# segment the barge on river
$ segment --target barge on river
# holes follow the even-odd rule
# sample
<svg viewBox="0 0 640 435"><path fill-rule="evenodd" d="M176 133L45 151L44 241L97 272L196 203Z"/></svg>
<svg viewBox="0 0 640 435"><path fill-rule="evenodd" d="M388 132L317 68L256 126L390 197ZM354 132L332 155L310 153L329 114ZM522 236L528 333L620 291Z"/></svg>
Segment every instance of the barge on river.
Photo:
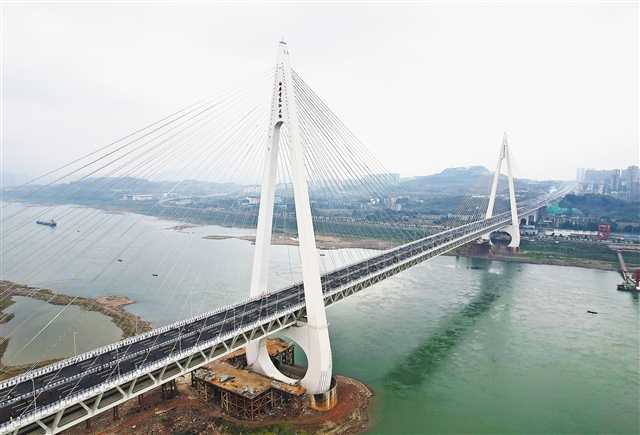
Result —
<svg viewBox="0 0 640 435"><path fill-rule="evenodd" d="M38 220L37 219L36 224L47 226L54 228L58 225L57 224L52 218L50 221L46 221Z"/></svg>

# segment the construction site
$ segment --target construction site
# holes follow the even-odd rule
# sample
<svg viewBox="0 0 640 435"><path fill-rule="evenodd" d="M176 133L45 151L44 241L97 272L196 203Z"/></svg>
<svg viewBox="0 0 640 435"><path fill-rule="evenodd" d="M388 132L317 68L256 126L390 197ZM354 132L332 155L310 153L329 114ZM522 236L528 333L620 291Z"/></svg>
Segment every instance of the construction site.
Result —
<svg viewBox="0 0 640 435"><path fill-rule="evenodd" d="M622 251L618 250L616 253L619 264L619 272L622 277L623 282L617 286L617 289L621 291L636 292L636 293L640 292L640 268L636 269L635 271L629 270L624 260Z"/></svg>
<svg viewBox="0 0 640 435"><path fill-rule="evenodd" d="M69 434L176 433L205 434L250 433L254 431L274 431L342 434L363 432L368 426L368 408L373 395L367 386L353 379L336 376L331 385L330 403L324 403L324 408L318 407L313 395L309 395L301 385L284 383L249 370L243 348L215 362L201 367L186 375L126 403L113 408L113 412L95 417L65 433ZM295 345L278 338L267 340L267 349L272 360L279 370L291 377L302 378L306 368L295 365Z"/></svg>
<svg viewBox="0 0 640 435"><path fill-rule="evenodd" d="M246 366L246 357L243 349L232 354L222 361L208 365L191 372L191 385L204 402L211 403L219 407L226 414L244 420L254 420L269 415L287 415L292 416L299 415L304 407L305 389L299 385L289 385L248 370ZM273 339L266 344L272 360L281 367L294 367L294 349L292 345L278 339Z"/></svg>

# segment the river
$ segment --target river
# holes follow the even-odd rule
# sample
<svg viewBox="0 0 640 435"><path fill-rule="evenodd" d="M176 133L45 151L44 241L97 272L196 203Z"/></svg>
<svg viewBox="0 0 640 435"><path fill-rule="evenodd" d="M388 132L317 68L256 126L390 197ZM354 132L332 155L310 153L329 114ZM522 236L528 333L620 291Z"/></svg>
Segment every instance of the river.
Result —
<svg viewBox="0 0 640 435"><path fill-rule="evenodd" d="M452 257L440 257L417 266L331 307L328 311L335 372L360 379L372 387L375 393L372 433L639 433L639 300L634 295L616 291L617 273L569 267L521 264ZM17 213L2 230L3 252L1 278L83 296L124 295L137 302L127 308L158 326L244 298L248 291L253 244L238 239L206 240L205 235L247 235L253 230L210 226L172 230L178 223L132 214L108 213L87 208L55 207L48 208L8 204L4 210L6 216ZM74 334L80 352L119 338L108 319L97 313L80 313L76 306L58 315L62 308L20 298L8 310L16 316L0 329L0 335L11 337L2 363L20 364L72 354ZM276 288L300 277L296 246L273 246L271 285ZM323 252L321 259L323 271L368 255L371 251L350 249ZM33 224L36 217L55 218L59 223L56 229ZM43 333L28 346L24 345L50 321Z"/></svg>

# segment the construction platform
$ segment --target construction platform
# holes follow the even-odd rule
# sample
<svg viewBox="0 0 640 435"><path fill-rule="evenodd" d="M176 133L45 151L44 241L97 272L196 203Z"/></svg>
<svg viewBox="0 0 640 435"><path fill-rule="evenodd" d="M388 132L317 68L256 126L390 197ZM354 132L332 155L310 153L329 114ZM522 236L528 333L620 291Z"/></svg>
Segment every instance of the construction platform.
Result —
<svg viewBox="0 0 640 435"><path fill-rule="evenodd" d="M306 390L298 385L289 385L250 371L245 369L235 367L225 362L214 363L194 371L191 375L192 386L204 401L218 404L222 411L236 418L254 420L262 416L278 414L297 415L302 408Z"/></svg>
<svg viewBox="0 0 640 435"><path fill-rule="evenodd" d="M281 415L293 416L299 415L304 406L306 391L301 385L290 385L259 374L246 369L247 365L245 351L241 349L231 354L223 360L205 366L196 370L191 373L191 381L192 387L203 400L218 405L224 413L239 419L255 420L264 416ZM294 346L281 339L269 339L267 343L267 349L274 362L289 366L293 366L294 356Z"/></svg>
<svg viewBox="0 0 640 435"><path fill-rule="evenodd" d="M636 269L635 271L630 271L627 267L623 257L622 251L618 250L616 252L619 263L619 271L623 279L622 283L617 285L617 289L621 291L640 292L640 269Z"/></svg>

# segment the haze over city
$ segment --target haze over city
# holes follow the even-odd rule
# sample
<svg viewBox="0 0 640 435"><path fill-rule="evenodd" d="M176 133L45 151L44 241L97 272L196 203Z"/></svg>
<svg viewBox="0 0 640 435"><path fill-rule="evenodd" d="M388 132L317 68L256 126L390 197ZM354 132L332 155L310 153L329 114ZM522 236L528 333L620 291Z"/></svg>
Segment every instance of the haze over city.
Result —
<svg viewBox="0 0 640 435"><path fill-rule="evenodd" d="M2 6L3 79L3 171L36 176L193 102L227 88L240 77L259 73L272 66L277 42L284 37L290 45L295 68L389 170L405 176L426 175L454 166L483 165L493 170L503 131L509 131L518 176L537 179L574 179L577 167L622 168L638 162L638 19L633 2L535 5L528 3L435 3L419 4L310 4L175 5L169 4L6 4Z"/></svg>

